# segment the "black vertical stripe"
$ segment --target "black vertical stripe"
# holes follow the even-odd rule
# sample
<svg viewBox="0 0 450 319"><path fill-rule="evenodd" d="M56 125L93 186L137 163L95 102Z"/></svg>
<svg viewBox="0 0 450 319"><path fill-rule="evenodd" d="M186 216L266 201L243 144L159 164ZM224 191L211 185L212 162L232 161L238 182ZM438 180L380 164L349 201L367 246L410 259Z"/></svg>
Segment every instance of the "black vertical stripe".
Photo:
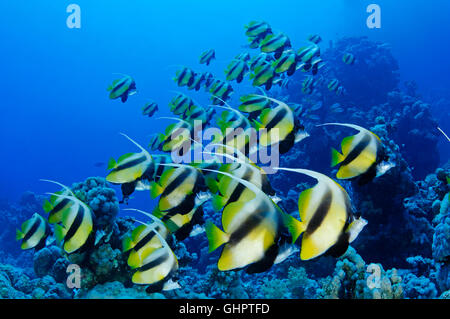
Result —
<svg viewBox="0 0 450 319"><path fill-rule="evenodd" d="M23 242L25 242L31 238L36 232L40 226L42 222L43 221L39 218L38 217L30 228L28 232L26 233L23 239Z"/></svg>
<svg viewBox="0 0 450 319"><path fill-rule="evenodd" d="M64 238L65 243L66 242L70 240L75 234L81 225L83 221L85 213L85 210L83 206L81 205L79 205L78 212L77 210L76 216Z"/></svg>
<svg viewBox="0 0 450 319"><path fill-rule="evenodd" d="M357 158L365 148L369 145L371 138L367 133L361 140L349 153L344 160L344 161L341 162L341 166L347 165Z"/></svg>
<svg viewBox="0 0 450 319"><path fill-rule="evenodd" d="M144 247L147 244L152 240L155 235L156 235L154 230L152 230L139 241L134 248L135 251L137 251Z"/></svg>
<svg viewBox="0 0 450 319"><path fill-rule="evenodd" d="M310 235L316 230L318 229L329 212L329 210L331 206L332 199L332 195L331 190L327 188L327 189L325 193L321 199L321 203L313 214L312 217L307 226L306 232Z"/></svg>
<svg viewBox="0 0 450 319"><path fill-rule="evenodd" d="M235 245L237 244L257 227L261 224L263 220L267 217L271 209L263 202L258 202L258 206L235 231L231 234L229 244L231 245Z"/></svg>

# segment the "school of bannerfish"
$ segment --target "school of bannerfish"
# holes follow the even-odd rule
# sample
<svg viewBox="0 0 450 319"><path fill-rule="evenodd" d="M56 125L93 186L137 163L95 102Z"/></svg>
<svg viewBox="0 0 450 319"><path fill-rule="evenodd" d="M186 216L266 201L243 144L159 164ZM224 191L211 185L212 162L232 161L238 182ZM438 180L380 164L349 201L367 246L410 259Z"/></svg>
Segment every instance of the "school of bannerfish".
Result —
<svg viewBox="0 0 450 319"><path fill-rule="evenodd" d="M309 260L324 255L341 256L368 222L354 213L349 195L343 187L324 174L306 169L276 167L275 169L308 176L316 180L315 186L300 192L298 200L299 219L289 214L277 205L278 199L265 172L248 158L261 148L277 147L282 155L309 135L304 128L298 107L269 97L266 93L273 85L286 86L294 72L312 73L304 80L301 90L310 95L318 85L325 83L329 90L341 94L346 94L338 79L328 79L318 73L326 64L320 57L320 35L308 36L308 44L295 52L289 39L284 33L273 33L270 24L254 21L245 26L245 33L249 40L248 48L261 51L252 57L249 52L243 52L232 60L225 71L226 80L217 79L211 72L198 73L187 67L177 70L174 80L178 86L198 91L202 88L211 94L212 105L204 108L186 94L178 92L168 105L176 122L166 127L165 132L151 136L149 147L153 154L129 137L122 134L141 151L122 155L118 160L110 159L106 181L121 187L125 204L134 191L147 190L158 202L152 213L130 208L125 210L139 213L149 221L140 223L123 242L123 253L127 255L129 267L134 270L131 280L134 284L145 285L152 291L174 289L179 287L172 279L178 268L178 260L171 247L174 237L180 242L201 228L206 232L210 252L223 247L216 267L221 271L244 269L249 273L263 272L286 259L300 237L300 259ZM96 244L95 214L91 208L77 197L70 188L58 182L45 180L63 187L61 191L50 193L43 206L48 218L36 214L22 224L16 239L21 241L21 249L40 249L55 239L67 256ZM319 126L342 126L359 132L342 140L341 151L332 150L332 166L338 166L337 179L358 179L359 183L368 183L374 178L384 173L382 168L386 158L381 141L375 134L360 126L343 123L326 123ZM119 99L125 103L136 91L136 84L132 76L124 75L109 87L110 99ZM231 82L241 83L247 75L262 93L242 95L237 109L227 103L234 92ZM216 126L223 133L213 138L213 148L208 150L195 141L195 130ZM192 163L174 163L170 154L190 152L200 146L210 159ZM214 209L221 216L222 228L203 218L203 204L210 200ZM236 128L244 135L253 130L260 133L256 144L250 145L247 139L231 134ZM199 63L209 65L216 57L216 52L210 48L201 54ZM141 109L144 116L152 117L158 110L157 102L150 101ZM358 60L348 51L343 57L342 62L351 66Z"/></svg>

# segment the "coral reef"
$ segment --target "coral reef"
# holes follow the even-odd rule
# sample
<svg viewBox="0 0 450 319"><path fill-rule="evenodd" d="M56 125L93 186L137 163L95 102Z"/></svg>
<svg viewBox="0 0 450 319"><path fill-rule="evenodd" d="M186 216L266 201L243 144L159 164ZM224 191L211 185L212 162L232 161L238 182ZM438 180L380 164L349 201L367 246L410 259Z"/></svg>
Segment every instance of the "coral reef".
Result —
<svg viewBox="0 0 450 319"><path fill-rule="evenodd" d="M324 79L338 78L346 90L340 97L322 84L310 95L303 94L297 85L304 80L300 72L292 76L288 87L274 91L275 97L302 106L306 111L298 118L314 138L308 138L297 144L280 159L280 166L309 168L334 177L336 171L330 167L330 149L339 145L341 138L353 134L349 129L316 127L316 124L333 121L358 124L368 128L380 137L393 168L363 187L352 181L338 181L351 196L355 211L368 220L368 224L344 255L337 259L325 256L312 261L301 261L297 253L262 274L247 274L243 271L219 272L216 264L219 252L208 254L208 245L204 232L180 242L173 239L171 245L179 261L179 269L174 280L179 281L180 289L158 293L147 293L144 286L133 285L126 257L122 252L122 238L130 233L136 223L133 219L119 214L119 203L114 190L102 177L91 177L71 187L76 196L92 208L95 216L95 242L84 250L67 256L54 244L35 252L20 250L14 241L15 229L34 213L42 213L43 198L26 192L18 203L0 202L0 298L247 298L306 298L347 299L450 298L450 188L446 180L450 175L450 163L439 168L436 122L433 112L437 107L447 107L448 100L429 100L420 96L417 85L411 80L399 86L398 66L387 45L364 38L345 38L333 43L322 56L332 68L322 70ZM310 179L283 172L268 176L281 201L278 205L291 214L298 214L298 193L312 186ZM72 290L66 287L67 267L71 264L78 264L81 270L81 288ZM204 219L220 224L221 214L216 214L208 201L204 206ZM357 59L352 67L341 62L343 52L351 52Z"/></svg>

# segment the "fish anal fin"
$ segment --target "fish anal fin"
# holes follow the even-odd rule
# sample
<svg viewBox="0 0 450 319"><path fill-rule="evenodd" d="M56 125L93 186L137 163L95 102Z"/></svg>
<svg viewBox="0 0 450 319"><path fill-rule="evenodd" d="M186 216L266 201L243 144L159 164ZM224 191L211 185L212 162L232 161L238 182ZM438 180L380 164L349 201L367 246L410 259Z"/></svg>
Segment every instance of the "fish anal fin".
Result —
<svg viewBox="0 0 450 319"><path fill-rule="evenodd" d="M285 225L288 229L292 237L292 243L295 243L300 235L305 231L305 226L303 222L301 222L290 215L286 213L283 213L283 221Z"/></svg>
<svg viewBox="0 0 450 319"><path fill-rule="evenodd" d="M164 189L164 188L157 183L156 182L152 182L150 185L150 195L152 199L154 199L161 195Z"/></svg>

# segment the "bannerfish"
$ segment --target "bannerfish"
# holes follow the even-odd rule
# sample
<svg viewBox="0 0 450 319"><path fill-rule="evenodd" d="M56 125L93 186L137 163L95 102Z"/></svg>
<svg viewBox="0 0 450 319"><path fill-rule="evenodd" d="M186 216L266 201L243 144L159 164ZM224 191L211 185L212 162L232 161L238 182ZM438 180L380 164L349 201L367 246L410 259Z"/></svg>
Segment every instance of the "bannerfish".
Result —
<svg viewBox="0 0 450 319"><path fill-rule="evenodd" d="M132 281L134 284L145 285L149 285L146 290L148 293L164 290L171 290L180 288L179 284L173 281L172 278L178 269L178 261L174 253L165 239L157 232L155 232L156 237L158 238L161 244L161 248L159 248L154 251L143 261L143 265L132 275Z"/></svg>
<svg viewBox="0 0 450 319"><path fill-rule="evenodd" d="M94 242L95 238L94 237L95 232L94 229L94 219L95 215L90 207L75 196L50 193L49 195L53 195L62 198L66 198L74 202L69 209L63 212L61 222L55 224L54 229L55 237L57 242L67 254L70 254L84 250L89 244Z"/></svg>
<svg viewBox="0 0 450 319"><path fill-rule="evenodd" d="M230 63L225 71L227 81L232 81L236 79L237 83L241 83L245 75L248 71L248 67L247 63L243 60L237 59L238 60L234 60Z"/></svg>
<svg viewBox="0 0 450 319"><path fill-rule="evenodd" d="M265 98L277 104L274 108L262 110L259 120L254 120L255 127L258 131L262 130L259 139L259 144L264 147L269 147L278 144L280 153L283 154L290 150L294 144L309 136L289 106L283 102L266 96Z"/></svg>
<svg viewBox="0 0 450 319"><path fill-rule="evenodd" d="M186 86L191 86L195 78L195 72L189 68L185 67L182 69L177 71L175 76L173 80L177 83L177 85L181 87Z"/></svg>
<svg viewBox="0 0 450 319"><path fill-rule="evenodd" d="M125 75L122 79L117 79L113 81L112 85L109 86L107 90L110 91L109 99L116 99L121 98L121 100L124 104L127 101L129 96L133 95L137 92L136 89L136 84L134 80L131 76Z"/></svg>
<svg viewBox="0 0 450 319"><path fill-rule="evenodd" d="M322 39L319 35L315 34L314 34L309 36L308 36L307 40L314 43L314 44L318 44L319 43L323 40Z"/></svg>
<svg viewBox="0 0 450 319"><path fill-rule="evenodd" d="M294 74L296 70L297 63L297 59L296 55L294 51L290 50L291 51L285 51L278 60L274 61L272 65L276 73L282 73L286 72L288 76L290 76Z"/></svg>
<svg viewBox="0 0 450 319"><path fill-rule="evenodd" d="M343 61L345 64L352 65L355 63L355 58L353 54L349 53L345 53L343 57Z"/></svg>
<svg viewBox="0 0 450 319"><path fill-rule="evenodd" d="M252 85L255 86L262 86L264 85L266 90L270 90L273 84L273 81L275 77L275 71L271 64L265 64L255 68L253 73L250 75L250 79L253 79Z"/></svg>
<svg viewBox="0 0 450 319"><path fill-rule="evenodd" d="M36 213L33 216L22 224L20 229L21 230L17 229L16 234L16 239L17 241L21 240L21 249L26 250L35 248L33 249L39 250L45 247L47 239L51 233L51 229L47 222L43 217Z"/></svg>
<svg viewBox="0 0 450 319"><path fill-rule="evenodd" d="M168 240L169 232L164 223L154 216L141 210L133 209L126 209L124 210L137 212L149 217L152 219L152 223L148 224L147 223L140 225L133 230L130 236L125 237L122 241L123 252L128 253L127 264L133 269L134 269L144 266L144 260L152 253L156 250L162 247L162 245L156 234L157 231L165 240Z"/></svg>
<svg viewBox="0 0 450 319"><path fill-rule="evenodd" d="M275 59L276 59L280 58L284 50L291 47L291 43L289 39L285 34L281 33L277 34L271 34L267 35L261 43L261 44L260 48L262 52L269 53L274 53L274 55Z"/></svg>
<svg viewBox="0 0 450 319"><path fill-rule="evenodd" d="M214 49L210 49L205 51L200 55L200 64L206 64L207 66L216 58L215 55L215 51Z"/></svg>
<svg viewBox="0 0 450 319"><path fill-rule="evenodd" d="M159 109L158 106L158 104L154 102L148 102L150 103L146 103L142 109L142 112L144 116L152 117Z"/></svg>
<svg viewBox="0 0 450 319"><path fill-rule="evenodd" d="M141 178L146 172L152 162L152 158L150 154L143 147L133 140L126 135L121 133L122 135L138 147L142 151L139 153L128 153L121 156L117 161L111 158L108 165L108 170L110 170L106 178L107 181L114 184L121 184L133 182Z"/></svg>
<svg viewBox="0 0 450 319"><path fill-rule="evenodd" d="M344 138L341 143L341 153L333 148L331 166L333 167L339 165L339 169L336 176L339 179L346 179L359 178L359 184L366 184L374 178L380 176L386 172L392 165L385 165L388 160L379 137L370 131L357 125L341 123L327 123L319 126L337 125L352 128L360 132L358 134Z"/></svg>
<svg viewBox="0 0 450 319"><path fill-rule="evenodd" d="M252 37L261 38L272 32L271 28L269 24L265 22L256 21L252 21L245 26L246 30L245 34L247 35L245 36Z"/></svg>
<svg viewBox="0 0 450 319"><path fill-rule="evenodd" d="M338 184L330 178L320 173L303 169L275 168L273 169L304 174L317 180L318 182L315 186L302 192L299 196L298 205L300 217L301 221L284 212L284 221L292 236L293 244L302 235L300 254L301 260L309 260L324 254L338 257L345 253L350 243L354 241L358 235L368 222L362 218L356 218L347 192Z"/></svg>
<svg viewBox="0 0 450 319"><path fill-rule="evenodd" d="M258 187L251 183L227 173L216 171L216 173L221 174L241 183L253 192L252 198L247 198L247 200L235 202L226 205L222 213L222 222L223 230L220 229L210 221L208 221L205 228L209 244L209 253L223 246L222 252L217 265L220 271L226 271L245 268L247 273L256 273L263 272L271 268L277 258L283 222L282 212L280 208L262 191Z"/></svg>

